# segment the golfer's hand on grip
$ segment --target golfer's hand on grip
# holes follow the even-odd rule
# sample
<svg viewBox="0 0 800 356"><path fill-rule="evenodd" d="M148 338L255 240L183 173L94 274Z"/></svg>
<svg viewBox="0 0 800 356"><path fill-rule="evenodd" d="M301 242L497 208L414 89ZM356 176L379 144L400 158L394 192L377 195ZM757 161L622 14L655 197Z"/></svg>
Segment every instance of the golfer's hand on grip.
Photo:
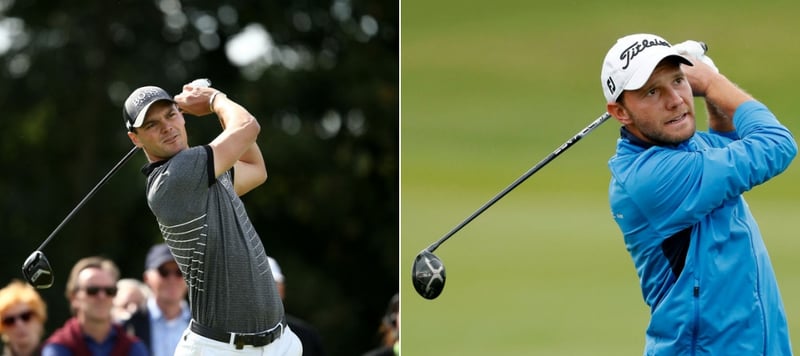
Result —
<svg viewBox="0 0 800 356"><path fill-rule="evenodd" d="M711 67L702 61L694 57L689 56L689 58L693 64L693 66L682 66L682 68L692 89L693 95L697 97L704 97L706 94L708 89L712 82L719 79L720 74Z"/></svg>
<svg viewBox="0 0 800 356"><path fill-rule="evenodd" d="M194 86L190 83L183 86L183 91L174 97L174 99L181 111L196 116L203 116L212 113L212 107L210 101L213 95L214 96L214 102L221 100L224 95L214 88L205 86ZM215 93L219 93L215 96L214 95Z"/></svg>
<svg viewBox="0 0 800 356"><path fill-rule="evenodd" d="M726 117L732 118L736 108L744 102L754 98L739 88L726 77L707 64L695 58L689 57L694 66L683 66L682 68L692 89L694 96L706 98L704 99L713 105Z"/></svg>

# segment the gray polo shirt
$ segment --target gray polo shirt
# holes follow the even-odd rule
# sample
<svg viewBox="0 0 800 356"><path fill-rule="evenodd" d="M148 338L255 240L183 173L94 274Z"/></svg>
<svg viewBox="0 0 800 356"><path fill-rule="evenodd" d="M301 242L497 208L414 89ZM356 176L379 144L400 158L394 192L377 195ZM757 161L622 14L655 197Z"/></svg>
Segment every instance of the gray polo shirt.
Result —
<svg viewBox="0 0 800 356"><path fill-rule="evenodd" d="M259 236L250 222L242 202L233 189L233 170L214 178L212 147L197 146L182 151L168 160L149 164L143 170L147 177L146 191L148 203L157 220L159 227L189 286L189 298L193 319L203 325L226 332L253 333L269 330L284 317L284 309L269 267L268 259Z"/></svg>

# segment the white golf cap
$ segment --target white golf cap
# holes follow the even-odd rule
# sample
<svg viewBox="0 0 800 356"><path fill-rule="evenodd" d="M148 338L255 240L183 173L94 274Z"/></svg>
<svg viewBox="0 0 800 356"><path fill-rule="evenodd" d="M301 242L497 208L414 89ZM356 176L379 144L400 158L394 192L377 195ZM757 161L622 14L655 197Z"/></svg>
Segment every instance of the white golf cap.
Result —
<svg viewBox="0 0 800 356"><path fill-rule="evenodd" d="M623 91L640 89L647 81L655 68L663 59L671 56L675 57L681 62L688 65L692 65L688 59L678 53L666 40L659 36L651 34L634 34L620 38L608 52L604 60L601 75L601 81L605 97L608 103L615 102Z"/></svg>

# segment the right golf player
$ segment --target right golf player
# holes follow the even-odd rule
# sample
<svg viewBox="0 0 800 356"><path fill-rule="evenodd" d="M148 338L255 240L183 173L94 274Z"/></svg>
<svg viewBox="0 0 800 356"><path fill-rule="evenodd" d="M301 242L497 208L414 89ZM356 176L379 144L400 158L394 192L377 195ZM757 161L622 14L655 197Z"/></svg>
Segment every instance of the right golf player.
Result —
<svg viewBox="0 0 800 356"><path fill-rule="evenodd" d="M645 338L644 355L792 355L785 311L774 271L759 229L742 194L778 175L787 168L797 153L797 145L788 129L781 124L765 105L754 99L701 59L682 55L663 38L652 34L635 34L620 38L608 51L602 67L601 81L608 111L622 125L615 153L608 163L611 174L609 197L613 217L621 230L638 275L643 296L651 315ZM693 96L704 98L709 118L708 131L697 131Z"/></svg>

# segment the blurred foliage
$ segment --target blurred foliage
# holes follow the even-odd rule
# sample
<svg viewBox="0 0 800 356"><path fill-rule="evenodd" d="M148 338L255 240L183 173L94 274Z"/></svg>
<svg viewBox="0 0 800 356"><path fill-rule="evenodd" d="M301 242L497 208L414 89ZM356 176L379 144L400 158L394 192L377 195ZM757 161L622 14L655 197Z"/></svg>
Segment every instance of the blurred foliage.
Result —
<svg viewBox="0 0 800 356"><path fill-rule="evenodd" d="M2 247L0 258L2 283L21 277L20 268L26 257L34 251L75 206L132 146L121 123L122 100L136 87L155 84L177 94L183 84L199 77L211 78L213 85L247 108L262 124L259 140L270 175L267 183L243 198L268 252L278 260L287 278L287 311L316 325L331 355L356 355L378 344L377 328L389 298L398 291L399 38L397 2L376 0L218 1L136 0L52 2L29 0L0 0L0 152L0 162L7 169L0 179ZM51 333L69 316L63 290L69 268L81 257L100 254L115 259L125 277L141 277L146 249L162 239L144 197L144 176L138 171L146 161L139 152L69 221L44 250L56 272L56 285L43 292L52 315L45 328ZM207 143L220 131L216 117L186 118L191 144Z"/></svg>

